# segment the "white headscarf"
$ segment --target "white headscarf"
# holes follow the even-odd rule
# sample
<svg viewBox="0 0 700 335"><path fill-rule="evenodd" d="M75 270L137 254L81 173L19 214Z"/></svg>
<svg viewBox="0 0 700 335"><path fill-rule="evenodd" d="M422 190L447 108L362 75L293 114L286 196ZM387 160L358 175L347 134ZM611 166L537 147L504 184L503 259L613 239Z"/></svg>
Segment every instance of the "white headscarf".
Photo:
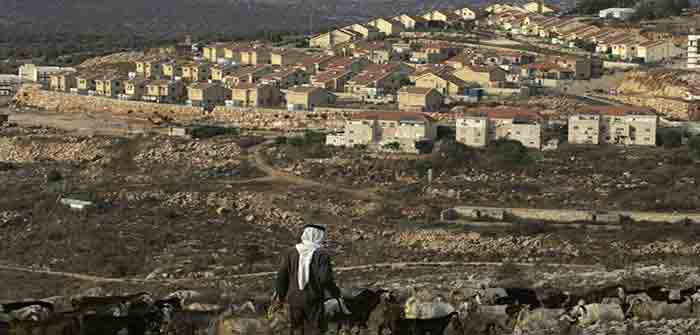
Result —
<svg viewBox="0 0 700 335"><path fill-rule="evenodd" d="M298 269L298 281L299 289L303 290L309 281L310 273L310 268L313 255L315 251L321 248L321 244L325 238L325 231L316 227L308 226L304 230L301 239L301 243L297 244L296 248L299 254Z"/></svg>

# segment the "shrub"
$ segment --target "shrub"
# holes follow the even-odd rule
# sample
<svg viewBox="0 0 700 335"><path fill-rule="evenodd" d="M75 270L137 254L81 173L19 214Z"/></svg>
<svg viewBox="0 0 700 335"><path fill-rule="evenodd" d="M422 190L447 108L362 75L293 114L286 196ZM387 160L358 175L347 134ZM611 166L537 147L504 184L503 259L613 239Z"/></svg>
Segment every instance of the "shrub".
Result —
<svg viewBox="0 0 700 335"><path fill-rule="evenodd" d="M394 151L398 151L402 148L401 147L400 143L396 142L391 142L383 145L382 148L385 150Z"/></svg>
<svg viewBox="0 0 700 335"><path fill-rule="evenodd" d="M275 138L275 145L277 145L278 146L287 144L288 138L284 136L279 136Z"/></svg>
<svg viewBox="0 0 700 335"><path fill-rule="evenodd" d="M433 167L440 169L446 170L458 168L466 166L468 162L472 160L475 156L475 150L461 143L454 140L448 140L440 143L436 150L433 153L431 159Z"/></svg>
<svg viewBox="0 0 700 335"><path fill-rule="evenodd" d="M63 176L56 170L52 170L47 173L46 178L47 182L51 182L50 183L61 181L63 178Z"/></svg>
<svg viewBox="0 0 700 335"><path fill-rule="evenodd" d="M665 148L679 148L682 144L682 134L677 131L670 130L670 131L661 132L657 135L659 144Z"/></svg>
<svg viewBox="0 0 700 335"><path fill-rule="evenodd" d="M530 159L527 148L517 141L504 139L500 139L491 143L488 148L488 151L496 161L507 167L513 167L529 163Z"/></svg>

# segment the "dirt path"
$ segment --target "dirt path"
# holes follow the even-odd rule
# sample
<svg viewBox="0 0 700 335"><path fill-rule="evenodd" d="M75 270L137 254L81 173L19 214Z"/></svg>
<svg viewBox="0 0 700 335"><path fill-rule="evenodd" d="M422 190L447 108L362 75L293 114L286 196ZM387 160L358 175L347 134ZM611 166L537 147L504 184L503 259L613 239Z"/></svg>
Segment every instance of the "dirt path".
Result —
<svg viewBox="0 0 700 335"><path fill-rule="evenodd" d="M332 184L319 182L290 174L277 169L267 162L262 153L262 148L271 143L272 142L268 141L251 148L250 147L251 152L249 160L254 166L264 172L269 176L281 181L306 187L313 188L318 188L328 190L334 192L344 193L356 199L359 199L371 201L378 201L384 199L371 190L365 190L351 189Z"/></svg>
<svg viewBox="0 0 700 335"><path fill-rule="evenodd" d="M0 264L0 270L38 274L54 276L99 283L118 283L141 284L152 284L156 283L169 284L185 283L195 281L201 281L212 282L220 280L228 280L267 277L275 275L275 272L262 272L201 279L166 279L152 280L133 278L113 278L77 273L37 269L29 267L25 267L13 265ZM428 267L442 268L459 267L468 267L501 266L503 262L401 262L397 263L382 263L345 267L338 267L334 269L339 273L385 269L400 269ZM570 264L548 263L514 263L518 266L524 267L547 266L584 270L603 270L598 266Z"/></svg>

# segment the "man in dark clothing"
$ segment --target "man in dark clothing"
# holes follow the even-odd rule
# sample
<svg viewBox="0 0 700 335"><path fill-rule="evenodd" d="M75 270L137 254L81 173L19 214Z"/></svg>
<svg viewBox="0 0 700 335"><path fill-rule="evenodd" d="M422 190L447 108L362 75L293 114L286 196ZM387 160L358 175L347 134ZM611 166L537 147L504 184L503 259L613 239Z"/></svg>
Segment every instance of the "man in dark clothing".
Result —
<svg viewBox="0 0 700 335"><path fill-rule="evenodd" d="M331 257L321 249L321 244L325 238L325 228L317 225L306 225L300 243L287 253L277 274L276 283L275 299L279 301L287 300L289 306L291 329L290 334L317 335L324 334L327 328L324 312L324 304L326 297L338 299L339 303L344 307L341 297L341 291L334 282Z"/></svg>

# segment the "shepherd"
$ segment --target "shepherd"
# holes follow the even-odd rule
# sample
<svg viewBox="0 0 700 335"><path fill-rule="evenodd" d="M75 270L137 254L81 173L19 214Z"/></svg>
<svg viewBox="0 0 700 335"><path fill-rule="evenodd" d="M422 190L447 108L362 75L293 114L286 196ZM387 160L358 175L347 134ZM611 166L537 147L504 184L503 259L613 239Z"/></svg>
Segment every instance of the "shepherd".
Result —
<svg viewBox="0 0 700 335"><path fill-rule="evenodd" d="M324 314L324 301L328 298L337 299L344 313L350 314L341 297L341 291L335 283L333 273L331 256L322 249L322 244L326 237L326 227L311 224L304 226L300 243L286 253L276 277L276 289L273 299L276 303L288 302L289 307L290 329L290 335L321 335L327 331L327 325Z"/></svg>

